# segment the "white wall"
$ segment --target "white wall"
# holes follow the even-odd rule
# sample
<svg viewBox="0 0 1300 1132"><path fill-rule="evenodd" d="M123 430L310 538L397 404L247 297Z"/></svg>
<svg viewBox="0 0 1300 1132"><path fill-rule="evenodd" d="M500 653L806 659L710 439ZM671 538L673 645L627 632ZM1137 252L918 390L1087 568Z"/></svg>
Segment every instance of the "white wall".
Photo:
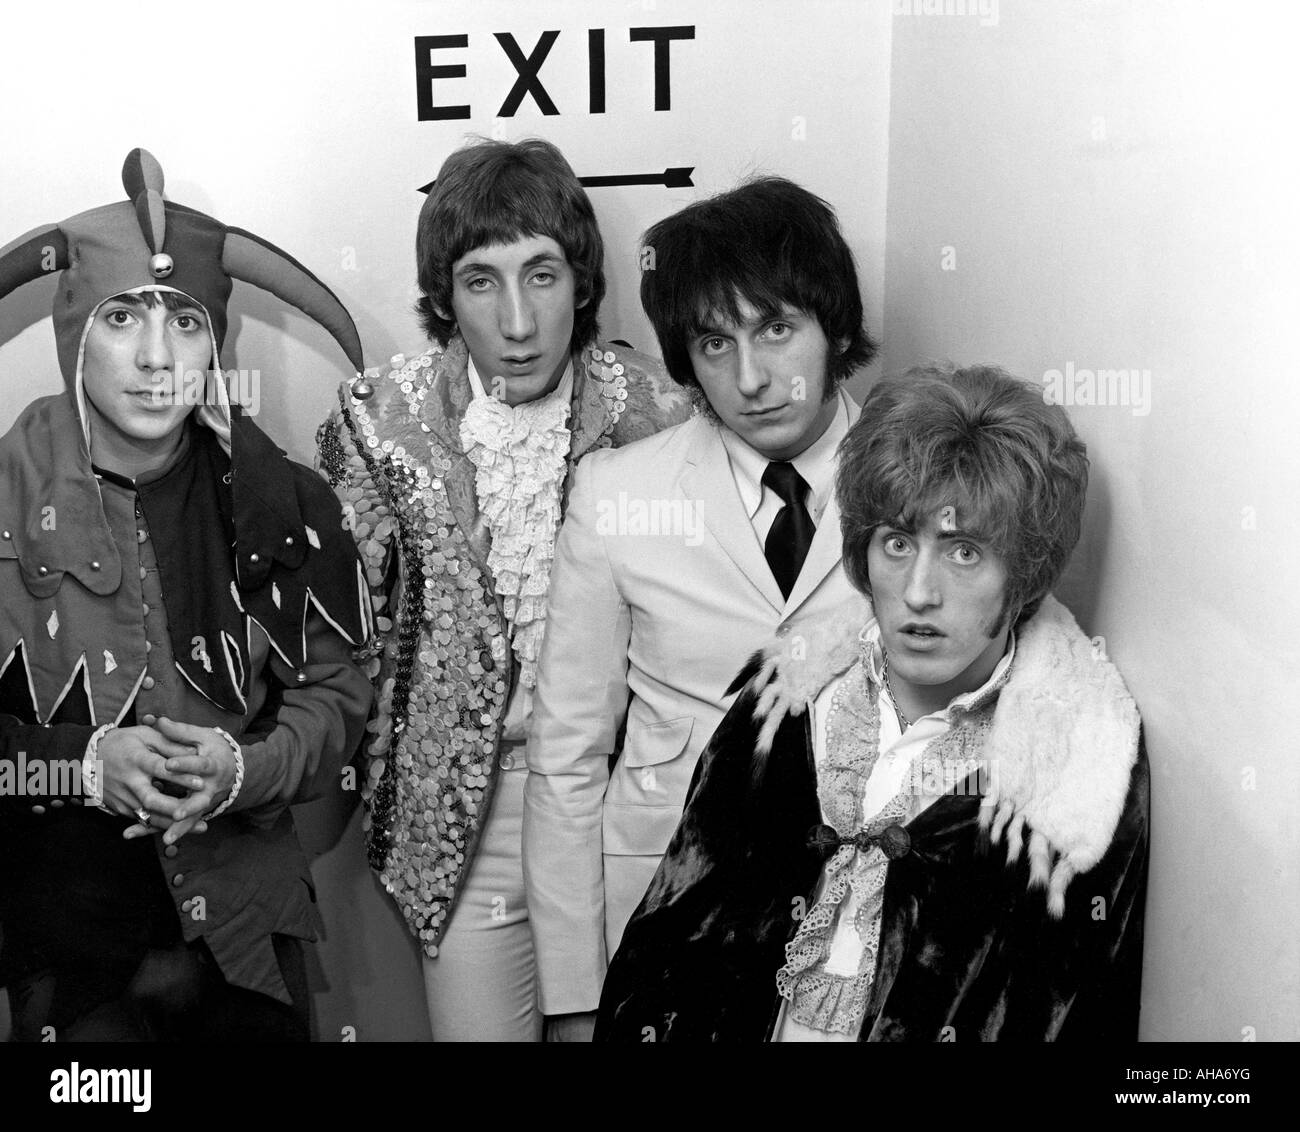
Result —
<svg viewBox="0 0 1300 1132"><path fill-rule="evenodd" d="M606 238L610 288L601 324L606 335L655 348L637 301L636 236L649 224L701 195L720 191L754 170L788 175L836 204L860 265L872 332L881 328L889 58L889 12L851 0L823 0L797 9L781 0L652 0L615 4L593 0L353 3L325 0L306 6L240 1L215 7L76 4L5 6L0 20L5 59L0 71L0 245L36 226L122 197L118 170L129 148L143 144L161 160L171 198L270 239L318 273L354 312L371 362L422 347L414 315L414 232L423 186L467 133L547 137L562 148L580 175L631 173L694 165L695 189L601 188L590 191ZM365 869L352 797L341 796L302 813L328 929L315 980L319 1032L328 1040L352 1025L359 1040L427 1036L416 953L398 916ZM347 365L326 333L273 299L237 284L224 363L262 371L260 424L295 458L310 462L315 426L324 418ZM6 429L30 397L60 389L49 320L53 281L29 286L0 304L0 429ZM468 49L441 53L436 62L466 64L468 77L438 82L434 102L471 105L470 122L417 122L413 37L467 33ZM511 31L526 53L551 29L561 32L539 76L561 113L544 117L528 97L514 118L495 118L516 74L492 33ZM654 111L653 45L629 42L630 27L694 25L695 39L671 46L671 110ZM589 28L605 28L607 113L588 113Z"/></svg>
<svg viewBox="0 0 1300 1132"><path fill-rule="evenodd" d="M1153 828L1142 1031L1148 1040L1294 1040L1300 1037L1300 841L1296 744L1290 724L1300 688L1300 570L1297 566L1300 386L1294 371L1298 294L1295 21L1286 5L1004 0L979 15L896 15L893 24L884 369L894 371L926 359L999 363L1031 381L1064 367L1150 370L1150 404L1075 405L1069 412L1091 450L1093 476L1086 533L1061 592L1089 632L1101 635L1142 708L1153 771Z"/></svg>

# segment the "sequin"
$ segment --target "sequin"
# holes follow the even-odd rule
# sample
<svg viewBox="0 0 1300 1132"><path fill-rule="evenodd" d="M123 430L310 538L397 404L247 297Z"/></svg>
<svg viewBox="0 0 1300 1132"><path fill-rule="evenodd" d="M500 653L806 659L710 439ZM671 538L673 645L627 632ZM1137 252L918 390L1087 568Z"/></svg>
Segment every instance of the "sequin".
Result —
<svg viewBox="0 0 1300 1132"><path fill-rule="evenodd" d="M510 689L509 650L493 590L469 544L473 514L461 516L448 497L472 484L473 466L463 454L447 448L427 421L442 421L436 390L445 378L438 349L409 359L398 354L369 402L340 409L339 450L329 470L331 483L346 501L367 576L388 624L370 659L377 668L378 712L367 728L368 773L362 779L368 858L428 956L436 955L498 773L499 731ZM590 442L594 448L610 445L610 429L626 405L626 369L612 350L593 348L586 366L609 422ZM393 568L405 582L402 601L390 611L381 591Z"/></svg>

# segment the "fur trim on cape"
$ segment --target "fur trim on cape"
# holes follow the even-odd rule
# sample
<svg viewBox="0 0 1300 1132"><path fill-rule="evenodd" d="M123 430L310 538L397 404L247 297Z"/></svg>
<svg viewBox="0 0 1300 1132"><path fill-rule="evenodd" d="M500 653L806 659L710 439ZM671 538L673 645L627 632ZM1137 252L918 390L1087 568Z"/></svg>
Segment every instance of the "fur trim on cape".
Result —
<svg viewBox="0 0 1300 1132"><path fill-rule="evenodd" d="M1055 917L1063 914L1065 891L1073 877L1092 868L1106 852L1120 819L1138 751L1140 721L1136 705L1116 668L1082 631L1068 610L1050 595L1035 615L1018 630L1015 661L998 699L984 751L986 789L981 805L981 822L994 844L1006 837L1009 862L1015 861L1026 844L1031 867L1030 885L1048 887L1048 908ZM757 654L746 672L757 697L754 716L760 727L758 754L767 753L784 717L801 715L823 687L857 661L861 628L873 619L870 604L863 598L861 605L820 621L807 621Z"/></svg>

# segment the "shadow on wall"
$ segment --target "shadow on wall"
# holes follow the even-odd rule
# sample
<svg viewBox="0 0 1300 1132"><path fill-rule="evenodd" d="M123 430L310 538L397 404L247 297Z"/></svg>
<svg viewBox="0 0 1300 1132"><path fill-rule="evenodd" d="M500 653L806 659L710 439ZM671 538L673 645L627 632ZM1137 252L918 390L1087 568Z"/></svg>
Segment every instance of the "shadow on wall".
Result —
<svg viewBox="0 0 1300 1132"><path fill-rule="evenodd" d="M1091 636L1096 625L1100 596L1099 581L1108 557L1110 537L1113 524L1111 498L1107 470L1093 460L1090 464L1087 500L1080 539L1056 588L1056 596L1073 613L1081 628Z"/></svg>

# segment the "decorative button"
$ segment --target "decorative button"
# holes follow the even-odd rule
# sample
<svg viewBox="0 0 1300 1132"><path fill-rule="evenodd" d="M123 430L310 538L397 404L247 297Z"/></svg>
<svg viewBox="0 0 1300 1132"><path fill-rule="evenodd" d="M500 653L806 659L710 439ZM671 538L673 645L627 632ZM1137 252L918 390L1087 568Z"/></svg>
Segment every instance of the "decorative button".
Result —
<svg viewBox="0 0 1300 1132"><path fill-rule="evenodd" d="M152 676L145 676L142 682L142 685L145 690L152 690L155 686L156 682Z"/></svg>
<svg viewBox="0 0 1300 1132"><path fill-rule="evenodd" d="M96 561L92 561L90 564L90 569L93 571L98 571L102 568L100 562Z"/></svg>
<svg viewBox="0 0 1300 1132"><path fill-rule="evenodd" d="M256 564L260 561L260 557L258 553L254 552L249 555L249 559L250 563Z"/></svg>
<svg viewBox="0 0 1300 1132"><path fill-rule="evenodd" d="M304 672L299 671L296 675L296 680L300 683L304 683L307 678Z"/></svg>
<svg viewBox="0 0 1300 1132"><path fill-rule="evenodd" d="M2 536L4 540L11 540L12 536L10 530L3 530Z"/></svg>
<svg viewBox="0 0 1300 1132"><path fill-rule="evenodd" d="M616 360L616 354L612 351L605 351L603 355L603 361L607 364L613 364Z"/></svg>
<svg viewBox="0 0 1300 1132"><path fill-rule="evenodd" d="M42 815L46 812L45 806L38 804L31 806L31 812L35 814Z"/></svg>
<svg viewBox="0 0 1300 1132"><path fill-rule="evenodd" d="M188 898L181 903L181 910L184 912L189 912L193 904L193 900Z"/></svg>
<svg viewBox="0 0 1300 1132"><path fill-rule="evenodd" d="M791 628L789 624L781 624L777 630L777 636L783 638L788 636L791 632Z"/></svg>
<svg viewBox="0 0 1300 1132"><path fill-rule="evenodd" d="M285 541L285 546L293 546L295 541L293 536L286 536Z"/></svg>
<svg viewBox="0 0 1300 1132"><path fill-rule="evenodd" d="M183 884L185 877L183 873L176 873L171 880L174 887L179 887Z"/></svg>
<svg viewBox="0 0 1300 1132"><path fill-rule="evenodd" d="M147 617L151 611L150 607L147 602L142 603L142 611L143 615Z"/></svg>
<svg viewBox="0 0 1300 1132"><path fill-rule="evenodd" d="M59 799L55 799L51 801L51 808L61 808L64 804L63 800Z"/></svg>
<svg viewBox="0 0 1300 1132"><path fill-rule="evenodd" d="M146 531L140 528L137 532L137 539L138 543L142 544L147 541L148 535Z"/></svg>
<svg viewBox="0 0 1300 1132"><path fill-rule="evenodd" d="M612 367L615 376L622 376L625 372L625 366L621 363L616 362Z"/></svg>
<svg viewBox="0 0 1300 1132"><path fill-rule="evenodd" d="M513 756L507 752L501 755L499 763L501 769L509 771L513 769L515 764Z"/></svg>
<svg viewBox="0 0 1300 1132"><path fill-rule="evenodd" d="M173 844L165 847L164 851L164 855L169 858L173 858L178 855L179 850L177 846Z"/></svg>
<svg viewBox="0 0 1300 1132"><path fill-rule="evenodd" d="M42 565L38 567L38 573L42 576L46 576L49 572L48 567Z"/></svg>
<svg viewBox="0 0 1300 1132"><path fill-rule="evenodd" d="M171 256L165 253L157 253L150 258L149 265L150 270L155 278L164 279L170 276L174 270L174 262Z"/></svg>
<svg viewBox="0 0 1300 1132"><path fill-rule="evenodd" d="M149 641L145 641L145 649L146 653L152 652L152 643Z"/></svg>

